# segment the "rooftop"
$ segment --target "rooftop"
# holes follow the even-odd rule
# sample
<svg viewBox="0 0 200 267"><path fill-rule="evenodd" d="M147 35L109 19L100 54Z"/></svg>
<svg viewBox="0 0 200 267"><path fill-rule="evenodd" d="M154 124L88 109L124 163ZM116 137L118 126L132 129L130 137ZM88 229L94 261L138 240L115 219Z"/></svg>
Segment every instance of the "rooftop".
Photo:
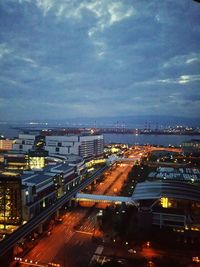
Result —
<svg viewBox="0 0 200 267"><path fill-rule="evenodd" d="M155 181L151 182L147 181L145 182L139 183L137 184L133 193L132 198L134 200L154 199L158 199L164 197L177 199L188 200L196 201L200 201L200 187L198 186L183 182L173 181Z"/></svg>
<svg viewBox="0 0 200 267"><path fill-rule="evenodd" d="M61 164L52 165L48 165L48 166L44 168L44 172L46 173L47 172L68 172L73 170L74 168L65 163L61 163Z"/></svg>
<svg viewBox="0 0 200 267"><path fill-rule="evenodd" d="M34 184L36 185L41 184L49 180L50 181L52 181L52 176L49 175L44 173L45 172L40 172L42 173L37 173L23 174L22 176L22 180L23 184L29 183Z"/></svg>

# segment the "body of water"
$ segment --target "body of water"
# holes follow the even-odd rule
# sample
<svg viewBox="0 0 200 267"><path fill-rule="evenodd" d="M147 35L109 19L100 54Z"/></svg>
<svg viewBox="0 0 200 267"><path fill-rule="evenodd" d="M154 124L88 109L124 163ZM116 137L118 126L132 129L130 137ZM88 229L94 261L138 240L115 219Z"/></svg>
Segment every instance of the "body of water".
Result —
<svg viewBox="0 0 200 267"><path fill-rule="evenodd" d="M200 136L180 135L149 135L145 134L145 135L124 134L104 134L104 139L106 144L113 143L123 143L132 145L137 144L143 144L141 145L148 144L161 145L165 146L172 145L177 146L181 145L182 142L191 140L192 139L196 139L200 140ZM25 125L18 125L0 124L0 134L2 134L6 137L8 138L12 138L17 137L20 131L11 127L15 126L18 127L22 127Z"/></svg>
<svg viewBox="0 0 200 267"><path fill-rule="evenodd" d="M192 139L196 139L200 140L200 136L180 135L150 135L146 134L144 135L124 134L104 134L104 139L106 144L113 143L124 143L132 145L136 144L140 144L144 145L145 144L160 145L167 146L172 145L177 146L181 145L182 142L191 140Z"/></svg>

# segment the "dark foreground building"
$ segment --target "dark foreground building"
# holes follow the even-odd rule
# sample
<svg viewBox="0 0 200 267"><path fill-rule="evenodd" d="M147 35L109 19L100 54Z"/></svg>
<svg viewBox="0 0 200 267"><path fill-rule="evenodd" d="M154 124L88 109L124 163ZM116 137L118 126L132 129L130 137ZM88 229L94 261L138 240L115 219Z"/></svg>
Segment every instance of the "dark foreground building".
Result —
<svg viewBox="0 0 200 267"><path fill-rule="evenodd" d="M22 211L21 190L21 180L20 175L15 175L12 173L4 173L6 174L0 176L0 229L7 230L9 231L9 226L12 225L17 225L21 224L22 220Z"/></svg>

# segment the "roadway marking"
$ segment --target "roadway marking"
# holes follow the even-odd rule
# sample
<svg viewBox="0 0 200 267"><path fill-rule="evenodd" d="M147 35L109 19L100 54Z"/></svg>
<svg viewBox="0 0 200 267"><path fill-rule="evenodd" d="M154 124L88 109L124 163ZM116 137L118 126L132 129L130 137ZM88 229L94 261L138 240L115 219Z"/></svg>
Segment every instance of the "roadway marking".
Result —
<svg viewBox="0 0 200 267"><path fill-rule="evenodd" d="M40 252L34 256L38 258L41 254L41 252Z"/></svg>
<svg viewBox="0 0 200 267"><path fill-rule="evenodd" d="M93 233L84 231L76 230L75 232L89 235L93 235Z"/></svg>

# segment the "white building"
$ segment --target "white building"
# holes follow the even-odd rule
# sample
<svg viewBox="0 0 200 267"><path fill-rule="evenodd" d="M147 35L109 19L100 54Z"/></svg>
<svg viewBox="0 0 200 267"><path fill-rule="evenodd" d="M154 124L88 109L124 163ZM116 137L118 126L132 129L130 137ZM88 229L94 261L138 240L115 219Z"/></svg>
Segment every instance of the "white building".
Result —
<svg viewBox="0 0 200 267"><path fill-rule="evenodd" d="M65 155L63 156L70 155L78 155L84 158L97 157L102 155L103 153L104 144L103 135L72 135L74 136L66 135L62 135L58 136L47 136L43 137L43 144L44 142L43 149L48 151L49 155ZM40 135L23 134L19 134L19 138L15 142L13 145L13 150L27 152L34 150L38 143L40 139Z"/></svg>
<svg viewBox="0 0 200 267"><path fill-rule="evenodd" d="M15 143L13 145L13 150L20 151L28 152L29 150L33 150L34 148L35 143L36 139L36 135L24 134L19 134L19 138L15 140Z"/></svg>
<svg viewBox="0 0 200 267"><path fill-rule="evenodd" d="M49 152L50 156L52 154L68 155L72 154L81 156L84 158L92 157L96 157L101 155L103 154L103 150L104 144L103 135L89 135L87 136L76 135L72 136L46 136L45 140L46 144L44 148L45 150Z"/></svg>

